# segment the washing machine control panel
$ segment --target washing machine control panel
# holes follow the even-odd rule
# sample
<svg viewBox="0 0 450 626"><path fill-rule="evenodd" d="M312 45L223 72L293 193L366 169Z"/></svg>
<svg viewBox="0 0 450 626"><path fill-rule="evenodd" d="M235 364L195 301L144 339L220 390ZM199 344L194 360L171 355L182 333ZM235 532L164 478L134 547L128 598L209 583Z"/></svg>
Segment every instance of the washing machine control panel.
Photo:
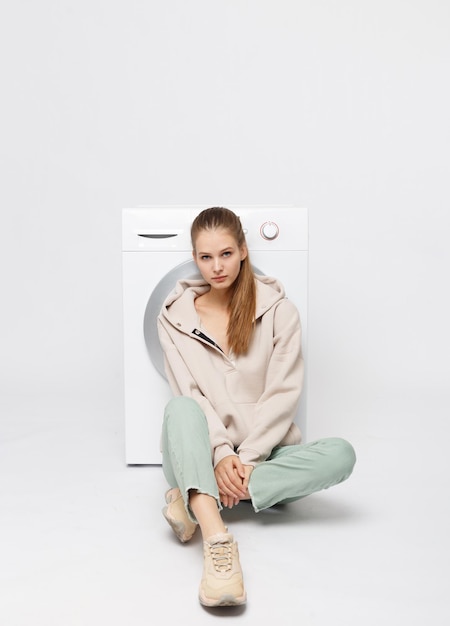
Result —
<svg viewBox="0 0 450 626"><path fill-rule="evenodd" d="M266 221L268 222L263 223L260 229L260 233L263 238L270 241L276 239L279 234L279 228L276 223L271 221Z"/></svg>

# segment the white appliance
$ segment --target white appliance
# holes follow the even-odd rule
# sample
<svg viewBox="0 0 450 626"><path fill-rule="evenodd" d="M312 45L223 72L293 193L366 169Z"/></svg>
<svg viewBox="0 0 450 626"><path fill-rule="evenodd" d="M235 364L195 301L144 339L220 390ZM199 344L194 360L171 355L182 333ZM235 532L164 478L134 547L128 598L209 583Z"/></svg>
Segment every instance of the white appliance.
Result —
<svg viewBox="0 0 450 626"><path fill-rule="evenodd" d="M164 300L179 278L200 276L192 259L190 226L195 216L207 206L160 206L125 208L122 213L122 230L124 354L125 442L126 464L144 465L161 464L160 435L164 408L171 395L164 373L162 353L157 336L156 319ZM303 334L303 351L306 362L307 346L308 217L307 209L293 206L226 206L239 215L245 232L251 260L256 272L278 278L284 285L287 295L296 305L300 312ZM305 435L306 430L306 380L296 421Z"/></svg>

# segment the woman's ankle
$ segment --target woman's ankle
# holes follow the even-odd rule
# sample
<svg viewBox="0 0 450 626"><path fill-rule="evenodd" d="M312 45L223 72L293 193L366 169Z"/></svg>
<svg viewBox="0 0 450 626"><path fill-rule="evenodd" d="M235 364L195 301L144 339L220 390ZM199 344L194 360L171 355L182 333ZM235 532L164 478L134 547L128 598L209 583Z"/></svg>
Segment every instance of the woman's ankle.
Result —
<svg viewBox="0 0 450 626"><path fill-rule="evenodd" d="M227 529L222 520L216 499L212 496L195 492L190 492L190 506L198 522L204 540L210 536L227 532Z"/></svg>

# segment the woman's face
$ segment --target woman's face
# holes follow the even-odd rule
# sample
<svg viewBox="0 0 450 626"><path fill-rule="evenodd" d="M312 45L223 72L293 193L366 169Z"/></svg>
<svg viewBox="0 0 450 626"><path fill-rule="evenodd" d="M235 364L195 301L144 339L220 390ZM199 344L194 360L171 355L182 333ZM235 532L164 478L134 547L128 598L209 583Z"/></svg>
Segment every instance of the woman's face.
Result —
<svg viewBox="0 0 450 626"><path fill-rule="evenodd" d="M215 230L204 230L200 231L195 242L195 249L193 252L194 259L204 279L211 287L211 289L226 290L232 286L239 274L242 260L246 258L247 254L247 250L246 246L239 247L235 239L228 230L220 228Z"/></svg>

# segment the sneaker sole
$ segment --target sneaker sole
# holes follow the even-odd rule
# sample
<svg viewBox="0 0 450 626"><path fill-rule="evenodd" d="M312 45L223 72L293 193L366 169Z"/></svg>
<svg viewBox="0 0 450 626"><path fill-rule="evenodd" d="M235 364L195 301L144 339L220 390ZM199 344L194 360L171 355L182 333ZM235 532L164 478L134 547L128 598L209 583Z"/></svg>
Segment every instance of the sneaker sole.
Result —
<svg viewBox="0 0 450 626"><path fill-rule="evenodd" d="M163 507L162 512L166 520L169 524L180 542L185 543L189 541L192 537L195 532L196 528L191 535L186 535L186 528L183 522L174 519L170 517L167 513L168 507Z"/></svg>
<svg viewBox="0 0 450 626"><path fill-rule="evenodd" d="M200 594L199 599L201 604L208 607L233 606L237 606L245 604L247 599L245 592L243 596L236 597L230 594L225 594L218 599L210 599L205 597Z"/></svg>

